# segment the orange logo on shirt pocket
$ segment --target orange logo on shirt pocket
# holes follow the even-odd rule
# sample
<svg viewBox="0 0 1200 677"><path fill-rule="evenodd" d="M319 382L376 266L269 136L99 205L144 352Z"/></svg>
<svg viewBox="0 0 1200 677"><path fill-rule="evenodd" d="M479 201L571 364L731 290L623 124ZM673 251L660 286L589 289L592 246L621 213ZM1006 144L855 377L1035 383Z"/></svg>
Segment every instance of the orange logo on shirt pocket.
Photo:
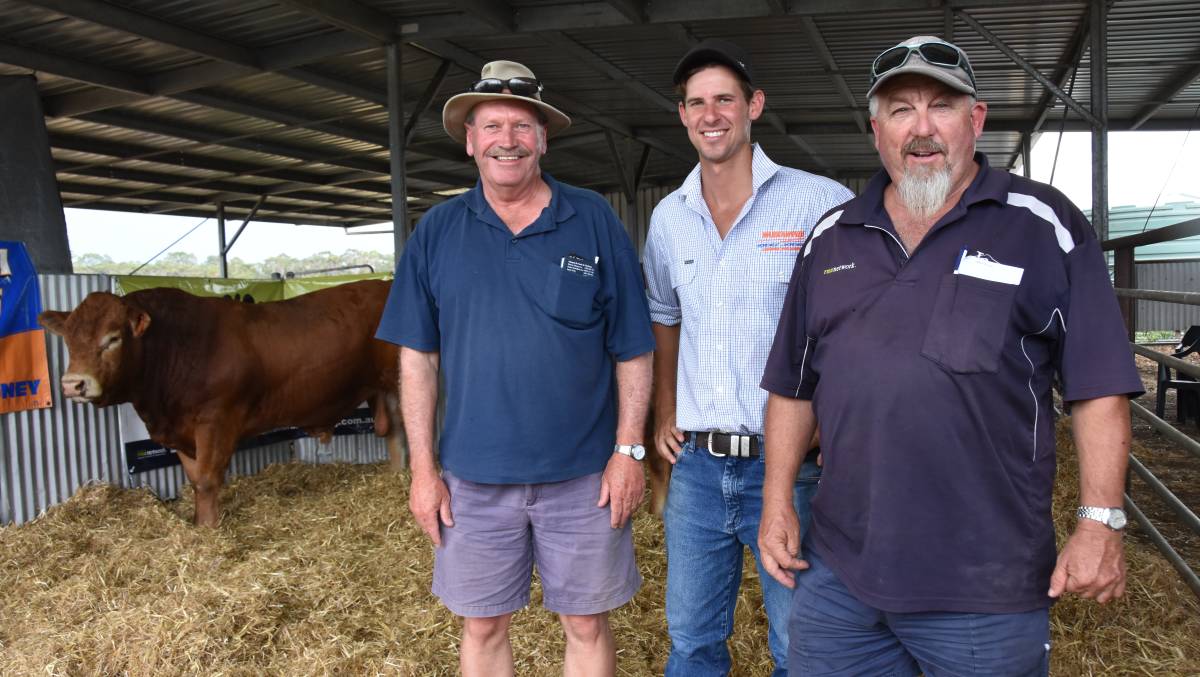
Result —
<svg viewBox="0 0 1200 677"><path fill-rule="evenodd" d="M803 230L770 230L761 232L757 247L760 252L774 252L781 251L798 252L802 249L806 235Z"/></svg>

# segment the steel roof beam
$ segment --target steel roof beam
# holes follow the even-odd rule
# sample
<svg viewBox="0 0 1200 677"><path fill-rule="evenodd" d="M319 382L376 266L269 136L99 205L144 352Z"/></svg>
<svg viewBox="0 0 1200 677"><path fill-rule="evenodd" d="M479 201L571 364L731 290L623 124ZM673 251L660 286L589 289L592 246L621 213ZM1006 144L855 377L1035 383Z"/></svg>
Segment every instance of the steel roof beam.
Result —
<svg viewBox="0 0 1200 677"><path fill-rule="evenodd" d="M228 207L238 203L246 203L251 207L237 208L233 210L248 213L258 198L229 195L200 196L162 192L147 192L146 193L128 198L163 204L171 204L188 207L211 205L220 200ZM351 202L329 202L323 206L275 204L268 208L260 210L260 213L303 213L316 209L325 211L327 215L362 218L365 214L360 211L341 211L338 207L353 204L360 204L359 200ZM119 190L112 187L69 182L60 182L60 190L66 193L95 196L105 199L120 197ZM69 199L63 202L65 207L80 208L100 202L96 199L74 200ZM159 209L153 212L154 207L142 207L137 209L146 213L165 213L172 210ZM382 211L387 207L381 206L375 209ZM115 206L122 203L111 203Z"/></svg>
<svg viewBox="0 0 1200 677"><path fill-rule="evenodd" d="M340 28L374 40L381 44L391 42L396 39L398 28L397 20L392 15L352 0L282 0L283 3L303 12L316 17Z"/></svg>
<svg viewBox="0 0 1200 677"><path fill-rule="evenodd" d="M788 12L788 0L764 0L770 14L772 15L779 16L786 15Z"/></svg>
<svg viewBox="0 0 1200 677"><path fill-rule="evenodd" d="M542 40L609 79L621 84L648 103L671 112L677 111L677 103L661 94L575 40L563 33L551 31L537 34Z"/></svg>
<svg viewBox="0 0 1200 677"><path fill-rule="evenodd" d="M133 83L107 82L94 78L86 77L86 73L76 71L82 78L66 72L43 68L38 68L84 82L123 91L89 90L48 97L43 102L46 113L53 117L70 117L131 103L147 96L169 96L224 83L230 80L264 72L280 72L337 55L372 47L360 37L339 33L303 39L260 50L256 53L257 67L223 62L213 62L183 67L145 78L139 78ZM327 77L321 82L330 82ZM0 60L6 60L1 53Z"/></svg>
<svg viewBox="0 0 1200 677"><path fill-rule="evenodd" d="M493 28L508 32L516 31L516 18L512 7L503 0L449 0L449 4L457 7L465 13L477 17Z"/></svg>
<svg viewBox="0 0 1200 677"><path fill-rule="evenodd" d="M1200 77L1200 66L1195 66L1180 77L1172 81L1158 92L1152 99L1155 103L1150 104L1138 112L1131 127L1132 131L1139 129L1167 104L1171 102L1181 93ZM1200 53L1193 58L1200 59Z"/></svg>
<svg viewBox="0 0 1200 677"><path fill-rule="evenodd" d="M150 84L144 79L130 73L58 55L48 53L9 43L0 42L0 62L36 71L51 73L69 79L89 84L94 84L128 93L125 98L139 99L150 95Z"/></svg>
<svg viewBox="0 0 1200 677"><path fill-rule="evenodd" d="M1085 9L1076 29L1063 53L1060 61L1061 65L1055 68L1054 81L1060 89L1067 87L1072 73L1078 69L1088 42L1089 28L1089 12ZM1038 104L1038 113L1032 128L1033 133L1039 133L1057 99L1053 92L1048 91L1043 94Z"/></svg>
<svg viewBox="0 0 1200 677"><path fill-rule="evenodd" d="M645 8L646 3L640 0L606 0L611 6L631 23L638 24L645 23L647 19Z"/></svg>
<svg viewBox="0 0 1200 677"><path fill-rule="evenodd" d="M426 114L430 105L441 87L452 63L448 59L443 59L437 71L418 100L412 112L405 116L407 120L403 134L403 144L406 149L411 143L420 117Z"/></svg>
<svg viewBox="0 0 1200 677"><path fill-rule="evenodd" d="M814 47L825 66L826 70L843 99L851 109L851 114L861 133L865 135L870 135L870 128L858 102L851 91L844 77L815 20L809 16L803 16L801 21L810 43Z"/></svg>
<svg viewBox="0 0 1200 677"><path fill-rule="evenodd" d="M1077 102L998 37L965 11L956 10L956 15L966 23L988 42L998 49L1023 70L1054 94L1079 115L1094 125L1099 126L1099 121L1089 110Z"/></svg>

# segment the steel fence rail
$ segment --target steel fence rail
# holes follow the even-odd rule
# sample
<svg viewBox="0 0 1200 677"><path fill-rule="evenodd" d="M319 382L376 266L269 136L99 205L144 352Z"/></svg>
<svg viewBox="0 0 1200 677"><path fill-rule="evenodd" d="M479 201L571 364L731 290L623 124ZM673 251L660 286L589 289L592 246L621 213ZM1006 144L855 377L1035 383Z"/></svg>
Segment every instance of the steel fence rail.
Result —
<svg viewBox="0 0 1200 677"><path fill-rule="evenodd" d="M1200 380L1200 366L1159 352L1138 344L1134 343L1131 346L1132 351L1147 358Z"/></svg>
<svg viewBox="0 0 1200 677"><path fill-rule="evenodd" d="M1200 293L1192 292L1168 291L1119 288L1114 288L1115 293L1118 297L1192 305L1200 305Z"/></svg>
<svg viewBox="0 0 1200 677"><path fill-rule="evenodd" d="M1171 563L1186 584L1199 599L1200 597L1200 578L1196 574L1154 526L1131 498L1126 494L1124 498L1125 507L1128 512L1145 532L1151 541L1165 558Z"/></svg>
<svg viewBox="0 0 1200 677"><path fill-rule="evenodd" d="M1174 511L1181 521L1195 533L1200 536L1200 518L1190 509L1168 488L1135 457L1131 454L1129 458L1130 467L1155 494Z"/></svg>

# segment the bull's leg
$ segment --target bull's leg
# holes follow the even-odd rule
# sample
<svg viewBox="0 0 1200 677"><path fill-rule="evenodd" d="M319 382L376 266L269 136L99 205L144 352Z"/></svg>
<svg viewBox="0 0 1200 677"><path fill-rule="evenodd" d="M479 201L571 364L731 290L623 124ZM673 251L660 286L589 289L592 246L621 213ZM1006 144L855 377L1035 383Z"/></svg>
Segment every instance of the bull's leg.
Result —
<svg viewBox="0 0 1200 677"><path fill-rule="evenodd" d="M646 456L651 496L648 507L653 514L660 517L663 515L669 487L672 465L654 449L647 449Z"/></svg>
<svg viewBox="0 0 1200 677"><path fill-rule="evenodd" d="M405 432L399 410L399 396L390 393L380 399L384 401L386 410L385 414L389 423L386 441L389 454L389 468L394 471L401 471L407 467L407 448Z"/></svg>
<svg viewBox="0 0 1200 677"><path fill-rule="evenodd" d="M196 431L196 457L190 464L185 464L185 470L194 487L195 501L194 525L216 528L220 521L219 495L224 481L224 475L236 445L236 440L226 432L230 428L214 425L199 425Z"/></svg>

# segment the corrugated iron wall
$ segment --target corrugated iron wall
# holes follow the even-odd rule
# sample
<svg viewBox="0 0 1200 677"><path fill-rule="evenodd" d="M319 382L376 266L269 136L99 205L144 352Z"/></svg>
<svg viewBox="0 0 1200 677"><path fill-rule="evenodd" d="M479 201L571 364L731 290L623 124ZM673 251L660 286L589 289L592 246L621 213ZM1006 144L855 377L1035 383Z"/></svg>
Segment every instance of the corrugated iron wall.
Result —
<svg viewBox="0 0 1200 677"><path fill-rule="evenodd" d="M293 441L297 460L309 464L338 463L366 464L389 461L389 456L386 439L370 434L360 435L335 435L328 444L321 444L317 439L310 437L303 438Z"/></svg>
<svg viewBox="0 0 1200 677"><path fill-rule="evenodd" d="M1136 264L1137 286L1141 289L1168 291L1194 292L1200 289L1200 260L1140 262ZM1137 300L1137 331L1183 331L1193 325L1200 325L1200 306L1195 306L1155 301Z"/></svg>
<svg viewBox="0 0 1200 677"><path fill-rule="evenodd" d="M0 523L25 523L49 507L65 501L82 485L94 481L114 482L123 474L123 464L119 456L120 442L116 408L98 409L90 405L80 405L63 399L57 385L67 361L65 346L60 338L47 334L47 354L53 399L53 408L0 415ZM109 277L97 275L39 275L43 308L47 310L71 310L88 292L109 290Z"/></svg>
<svg viewBox="0 0 1200 677"><path fill-rule="evenodd" d="M186 480L180 465L134 475L126 471L116 407L100 408L63 399L57 384L69 361L63 340L48 334L47 351L54 405L51 409L0 414L0 524L29 522L48 508L69 499L79 487L90 482L104 482L127 488L146 486L162 499L177 498ZM71 311L90 292L111 290L109 275L39 275L43 309ZM253 475L272 463L292 462L294 455L291 441L236 452L226 477ZM337 460L352 462L373 462L387 458L386 445L371 434L338 438Z"/></svg>

